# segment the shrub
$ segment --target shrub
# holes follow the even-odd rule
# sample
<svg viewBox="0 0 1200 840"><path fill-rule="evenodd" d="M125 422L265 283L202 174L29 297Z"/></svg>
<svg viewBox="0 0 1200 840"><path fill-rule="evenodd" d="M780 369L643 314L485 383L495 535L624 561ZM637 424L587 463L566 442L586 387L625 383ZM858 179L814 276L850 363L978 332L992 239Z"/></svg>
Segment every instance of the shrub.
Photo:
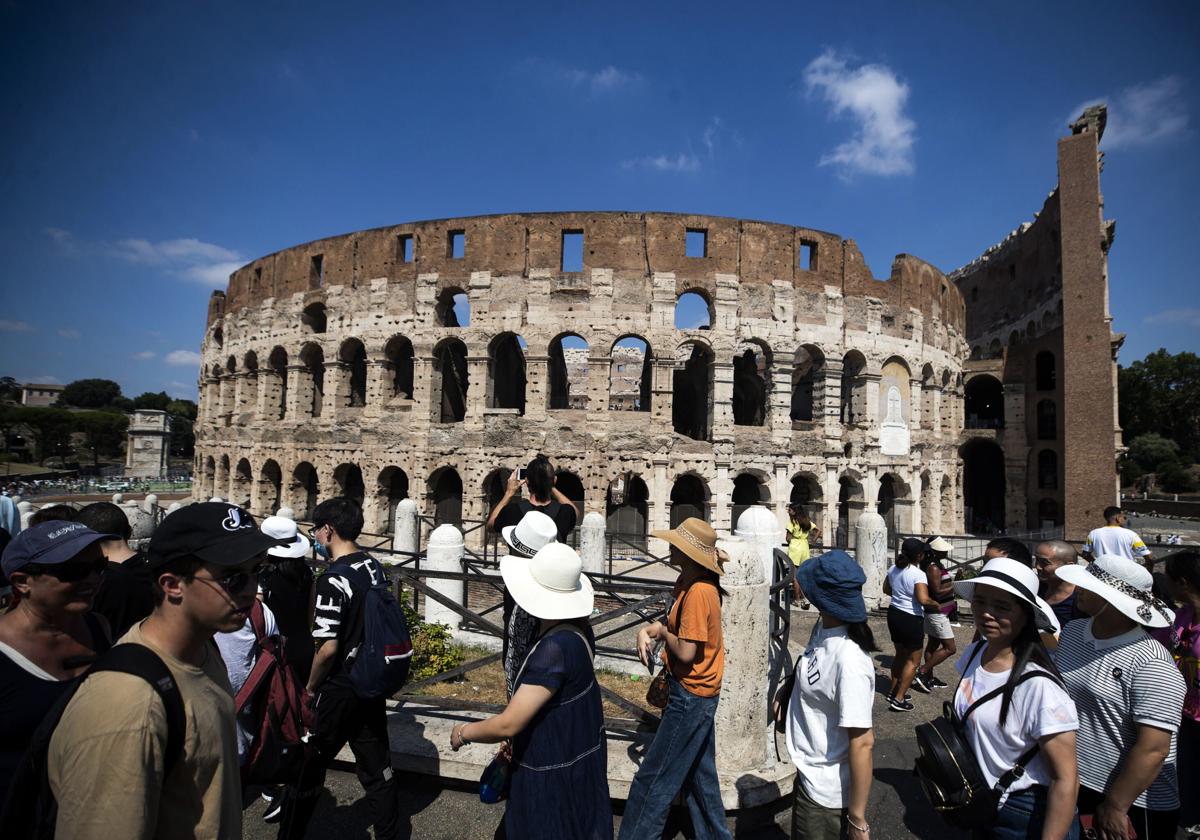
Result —
<svg viewBox="0 0 1200 840"><path fill-rule="evenodd" d="M1190 471L1178 462L1166 464L1158 475L1163 490L1172 493L1185 493L1194 492L1197 488L1197 481Z"/></svg>
<svg viewBox="0 0 1200 840"><path fill-rule="evenodd" d="M453 642L449 627L443 624L426 623L407 601L401 602L408 623L414 649L409 675L409 682L417 682L453 669L464 663L465 657L462 647Z"/></svg>

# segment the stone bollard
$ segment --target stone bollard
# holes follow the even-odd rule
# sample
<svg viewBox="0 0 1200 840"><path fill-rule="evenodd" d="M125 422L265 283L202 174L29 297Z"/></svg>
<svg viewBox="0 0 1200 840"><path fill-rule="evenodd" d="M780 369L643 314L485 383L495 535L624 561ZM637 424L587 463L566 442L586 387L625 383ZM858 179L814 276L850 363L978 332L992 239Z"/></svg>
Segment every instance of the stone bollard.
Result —
<svg viewBox="0 0 1200 840"><path fill-rule="evenodd" d="M278 509L275 515L284 518L294 520L295 516L293 509L287 506L283 506Z"/></svg>
<svg viewBox="0 0 1200 840"><path fill-rule="evenodd" d="M419 551L419 523L417 506L414 500L407 498L402 500L397 504L394 521L394 533L392 546L393 550L404 552L414 555ZM409 556L395 558L401 561L413 559Z"/></svg>
<svg viewBox="0 0 1200 840"><path fill-rule="evenodd" d="M606 524L603 515L597 512L590 512L585 515L580 530L580 553L584 573L599 574L603 572L605 556L605 540Z"/></svg>
<svg viewBox="0 0 1200 840"><path fill-rule="evenodd" d="M770 725L768 711L767 680L769 637L769 583L763 576L761 563L752 545L741 538L718 539L717 546L729 554L720 586L728 593L722 605L722 627L725 649L724 677L715 719L717 764L720 771L739 779L746 774L760 773L768 763L768 739L764 736Z"/></svg>
<svg viewBox="0 0 1200 840"><path fill-rule="evenodd" d="M218 496L213 496L208 501L210 502L221 503L225 500Z"/></svg>
<svg viewBox="0 0 1200 840"><path fill-rule="evenodd" d="M158 506L158 496L155 494L149 494L144 498L143 506L146 512L153 514Z"/></svg>
<svg viewBox="0 0 1200 840"><path fill-rule="evenodd" d="M429 537L424 568L430 571L461 573L464 553L464 541L462 533L451 524L442 524L435 529ZM425 622L448 625L452 631L456 631L461 621L461 615L433 598L426 596L424 614ZM429 588L440 593L456 604L463 604L464 581L429 578L425 581Z"/></svg>
<svg viewBox="0 0 1200 840"><path fill-rule="evenodd" d="M17 504L17 508L22 530L29 528L29 521L35 511L31 503L27 501L21 501Z"/></svg>
<svg viewBox="0 0 1200 840"><path fill-rule="evenodd" d="M774 513L764 506L756 505L748 508L739 517L734 534L747 542L754 550L763 565L764 578L768 583L772 582L774 567L774 551L784 543L784 530Z"/></svg>
<svg viewBox="0 0 1200 840"><path fill-rule="evenodd" d="M856 527L856 539L855 558L865 573L866 579L863 589L863 597L869 609L882 607L884 596L882 586L889 564L886 522L876 511L865 510L860 513Z"/></svg>
<svg viewBox="0 0 1200 840"><path fill-rule="evenodd" d="M115 493L112 497L112 503L119 506L123 504L124 498L123 493Z"/></svg>
<svg viewBox="0 0 1200 840"><path fill-rule="evenodd" d="M169 515L180 509L183 505L178 501L175 501L167 508L166 515Z"/></svg>

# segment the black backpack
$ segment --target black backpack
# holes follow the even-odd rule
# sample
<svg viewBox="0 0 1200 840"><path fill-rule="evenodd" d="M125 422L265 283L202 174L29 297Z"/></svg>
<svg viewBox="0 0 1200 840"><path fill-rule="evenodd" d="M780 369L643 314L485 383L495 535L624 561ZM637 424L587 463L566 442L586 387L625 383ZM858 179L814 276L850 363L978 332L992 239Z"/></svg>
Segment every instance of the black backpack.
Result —
<svg viewBox="0 0 1200 840"><path fill-rule="evenodd" d="M390 697L402 688L407 679L413 653L413 647L406 618L385 577L376 582L371 571L364 568L355 568L346 562L336 562L328 568L327 573L336 573L355 578L358 582L354 596L362 598L361 617L363 624L363 637L358 652L349 669L350 681L357 696L363 699ZM370 562L379 563L372 557Z"/></svg>
<svg viewBox="0 0 1200 840"><path fill-rule="evenodd" d="M164 778L169 774L182 754L186 724L182 698L175 680L161 658L149 648L138 644L127 643L115 646L101 655L91 669L84 673L49 710L34 733L32 739L15 772L0 818L6 840L52 840L56 834L57 802L50 787L48 773L48 752L51 738L67 706L83 682L90 676L101 671L114 671L138 676L150 683L163 702L167 723L167 740L164 756Z"/></svg>
<svg viewBox="0 0 1200 840"><path fill-rule="evenodd" d="M915 728L919 753L915 763L914 771L934 809L951 825L963 829L977 829L994 825L1001 796L1015 781L1024 775L1025 768L1041 747L1036 743L1019 757L1015 765L1002 776L993 787L989 787L965 733L965 722L979 706L1002 695L1005 689L1001 686L979 698L966 709L960 720L955 714L952 700L944 703L942 716ZM1019 675L1014 686L1033 678L1044 677L1054 680L1054 674L1031 668ZM966 671L984 648L982 641L968 660Z"/></svg>

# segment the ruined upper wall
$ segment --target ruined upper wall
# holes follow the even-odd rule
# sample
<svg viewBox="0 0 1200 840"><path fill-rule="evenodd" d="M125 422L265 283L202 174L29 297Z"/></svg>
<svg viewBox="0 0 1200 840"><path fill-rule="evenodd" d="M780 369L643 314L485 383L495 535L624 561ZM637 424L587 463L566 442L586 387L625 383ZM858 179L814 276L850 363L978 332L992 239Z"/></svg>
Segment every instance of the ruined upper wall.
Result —
<svg viewBox="0 0 1200 840"><path fill-rule="evenodd" d="M532 275L576 276L575 290L586 293L591 269L611 270L615 279L647 279L656 273L674 273L679 292L700 288L715 300L718 275L736 276L742 285L769 288L778 280L822 295L830 285L853 297L874 298L900 310L913 308L962 334L964 325L964 302L937 268L907 255L899 255L888 280L875 280L854 242L826 232L778 224L713 216L658 213L584 212L493 215L415 222L317 240L261 257L233 273L222 303L210 305L209 323L261 301L336 286L357 286L380 277L399 284L414 284L418 275L437 274L440 283L468 286L472 272L490 272L493 276L528 277ZM582 271L563 272L563 233L583 233ZM687 257L685 245L688 230L705 230L705 256ZM456 232L465 239L461 257L452 255ZM411 260L404 261L406 241L411 242Z"/></svg>

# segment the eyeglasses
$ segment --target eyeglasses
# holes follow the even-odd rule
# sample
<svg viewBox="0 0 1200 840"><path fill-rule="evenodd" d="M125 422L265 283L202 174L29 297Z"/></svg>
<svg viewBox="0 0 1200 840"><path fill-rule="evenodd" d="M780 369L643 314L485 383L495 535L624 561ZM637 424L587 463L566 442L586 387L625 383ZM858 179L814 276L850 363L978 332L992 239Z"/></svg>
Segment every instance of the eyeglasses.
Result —
<svg viewBox="0 0 1200 840"><path fill-rule="evenodd" d="M238 571L213 579L223 590L230 594L241 592L248 586L256 582L263 566L259 565L248 571Z"/></svg>
<svg viewBox="0 0 1200 840"><path fill-rule="evenodd" d="M108 561L102 556L92 561L70 561L60 564L43 565L39 564L29 564L18 570L30 575L50 575L63 582L79 582L94 574L102 576Z"/></svg>

